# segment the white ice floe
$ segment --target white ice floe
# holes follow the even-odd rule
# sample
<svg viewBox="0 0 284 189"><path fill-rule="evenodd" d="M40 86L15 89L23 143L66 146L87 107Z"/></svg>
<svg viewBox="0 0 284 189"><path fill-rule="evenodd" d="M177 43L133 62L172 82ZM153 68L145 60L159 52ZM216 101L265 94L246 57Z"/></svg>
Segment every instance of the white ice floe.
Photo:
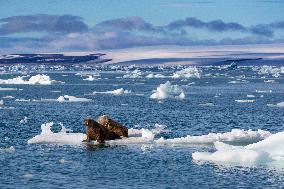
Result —
<svg viewBox="0 0 284 189"><path fill-rule="evenodd" d="M267 104L267 106L272 107L284 108L284 102L279 102L281 103L273 104Z"/></svg>
<svg viewBox="0 0 284 189"><path fill-rule="evenodd" d="M82 144L82 141L86 139L86 135L82 133L71 133L71 130L66 129L63 124L60 124L62 128L60 132L56 133L55 133L51 131L51 127L53 126L53 122L49 122L51 123L46 123L41 125L41 133L30 139L28 141L29 144L49 144L72 145L78 145ZM153 143L155 135L164 132L166 132L165 127L164 125L155 124L155 128L153 129L129 129L128 131L129 137L127 138L118 139L116 140L106 141L105 140L106 144L113 145L117 145L138 144ZM95 140L90 143L94 144L98 144Z"/></svg>
<svg viewBox="0 0 284 189"><path fill-rule="evenodd" d="M41 133L32 138L28 140L28 144L44 143L44 144L48 143L53 144L72 145L79 145L83 142L82 141L86 139L86 135L82 133L68 133L67 134L66 129L62 124L61 127L61 131L57 133L55 133L51 131L51 127L53 126L53 122L49 122L51 123L46 123L41 125Z"/></svg>
<svg viewBox="0 0 284 189"><path fill-rule="evenodd" d="M250 83L246 80L232 80L234 81L230 81L227 83L234 84L239 84Z"/></svg>
<svg viewBox="0 0 284 189"><path fill-rule="evenodd" d="M242 99L238 100L235 100L235 102L244 103L251 103L255 102L255 100L249 99Z"/></svg>
<svg viewBox="0 0 284 189"><path fill-rule="evenodd" d="M150 78L148 79L153 78L163 78L167 77L161 74L155 74L151 73L147 75L146 78Z"/></svg>
<svg viewBox="0 0 284 189"><path fill-rule="evenodd" d="M175 72L172 76L172 78L200 78L201 76L201 71L199 70L195 67L189 67L187 68L186 68L182 70Z"/></svg>
<svg viewBox="0 0 284 189"><path fill-rule="evenodd" d="M265 83L275 83L275 80L264 80Z"/></svg>
<svg viewBox="0 0 284 189"><path fill-rule="evenodd" d="M131 91L123 89L124 88L121 88L111 91L100 92L94 91L93 94L106 94L119 95L131 93Z"/></svg>
<svg viewBox="0 0 284 189"><path fill-rule="evenodd" d="M127 71L125 75L124 74L123 78L141 78L143 74L142 73L140 70L137 69L133 71Z"/></svg>
<svg viewBox="0 0 284 189"><path fill-rule="evenodd" d="M65 96L61 96L56 99L56 101L61 102L59 103L66 102L88 102L92 101L92 99L82 98L77 97L68 95L63 95Z"/></svg>
<svg viewBox="0 0 284 189"><path fill-rule="evenodd" d="M28 122L28 118L25 116L21 121L20 119L20 123L23 124L27 123Z"/></svg>
<svg viewBox="0 0 284 189"><path fill-rule="evenodd" d="M256 90L256 93L272 93L272 90Z"/></svg>
<svg viewBox="0 0 284 189"><path fill-rule="evenodd" d="M15 91L19 89L16 88L4 88L0 87L0 91Z"/></svg>
<svg viewBox="0 0 284 189"><path fill-rule="evenodd" d="M12 99L16 97L11 96L5 96L1 98L6 99Z"/></svg>
<svg viewBox="0 0 284 189"><path fill-rule="evenodd" d="M0 148L0 153L11 153L15 152L15 147L13 146L8 147L10 148Z"/></svg>
<svg viewBox="0 0 284 189"><path fill-rule="evenodd" d="M93 81L97 79L91 75L89 75L88 78L82 79L88 81Z"/></svg>
<svg viewBox="0 0 284 189"><path fill-rule="evenodd" d="M257 142L266 138L271 135L271 133L267 131L261 130L254 131L250 130L236 129L232 129L231 132L221 133L210 133L206 135L196 136L187 135L186 137L175 138L169 139L164 139L163 137L157 140L156 139L156 143L163 144L212 144L217 141L226 142L236 143L241 144L246 144L250 143Z"/></svg>
<svg viewBox="0 0 284 189"><path fill-rule="evenodd" d="M202 103L200 104L198 105L200 106L214 106L214 103Z"/></svg>
<svg viewBox="0 0 284 189"><path fill-rule="evenodd" d="M207 161L219 163L234 164L239 164L244 165L268 163L272 161L279 161L277 160L284 161L284 132L278 132L280 133L273 134L265 139L256 143L250 144L246 146L234 146L230 145L220 142L215 142L214 144L217 151L212 153L208 152L196 152L192 154L192 159L199 161Z"/></svg>
<svg viewBox="0 0 284 189"><path fill-rule="evenodd" d="M23 76L19 76L15 78L4 80L6 79L0 79L0 84L20 84L37 85L35 84L42 85L48 85L56 83L64 83L64 82L53 80L47 75L42 74L38 74L38 75L33 76L28 79L29 80L24 80L24 78Z"/></svg>
<svg viewBox="0 0 284 189"><path fill-rule="evenodd" d="M185 94L182 88L177 85L172 85L168 80L166 83L162 84L158 87L157 88L154 92L150 97L150 98L155 99L162 100L160 99L172 98L183 99L185 98Z"/></svg>
<svg viewBox="0 0 284 189"><path fill-rule="evenodd" d="M247 95L247 98L255 98L255 96L253 95Z"/></svg>
<svg viewBox="0 0 284 189"><path fill-rule="evenodd" d="M284 74L284 66L280 67L266 66L267 65L263 66L258 70L258 74L263 75L267 74L271 74L272 76L277 78L281 76L281 74Z"/></svg>

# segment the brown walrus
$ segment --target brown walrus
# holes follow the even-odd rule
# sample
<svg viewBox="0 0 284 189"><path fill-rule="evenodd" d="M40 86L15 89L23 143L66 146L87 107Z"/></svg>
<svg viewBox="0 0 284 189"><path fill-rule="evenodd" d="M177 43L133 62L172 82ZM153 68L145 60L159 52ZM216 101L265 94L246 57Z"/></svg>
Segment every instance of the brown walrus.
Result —
<svg viewBox="0 0 284 189"><path fill-rule="evenodd" d="M104 126L109 130L115 133L120 136L124 137L128 137L128 129L126 127L114 120L105 115L101 116L97 119L97 121L98 123Z"/></svg>
<svg viewBox="0 0 284 189"><path fill-rule="evenodd" d="M102 143L106 140L109 140L120 139L120 136L113 132L108 130L108 129L97 122L90 118L86 118L84 121L84 123L87 128L86 132L87 138L87 139L82 142L88 142L91 140L95 140L101 143Z"/></svg>

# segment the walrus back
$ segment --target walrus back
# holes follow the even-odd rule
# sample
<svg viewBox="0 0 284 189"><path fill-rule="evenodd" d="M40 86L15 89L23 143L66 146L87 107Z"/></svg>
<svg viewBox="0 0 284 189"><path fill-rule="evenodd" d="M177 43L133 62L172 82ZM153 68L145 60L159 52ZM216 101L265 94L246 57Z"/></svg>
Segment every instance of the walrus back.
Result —
<svg viewBox="0 0 284 189"><path fill-rule="evenodd" d="M97 119L97 122L107 128L108 130L113 132L120 136L124 137L128 137L128 129L124 126L118 122L112 119L105 115L101 116Z"/></svg>

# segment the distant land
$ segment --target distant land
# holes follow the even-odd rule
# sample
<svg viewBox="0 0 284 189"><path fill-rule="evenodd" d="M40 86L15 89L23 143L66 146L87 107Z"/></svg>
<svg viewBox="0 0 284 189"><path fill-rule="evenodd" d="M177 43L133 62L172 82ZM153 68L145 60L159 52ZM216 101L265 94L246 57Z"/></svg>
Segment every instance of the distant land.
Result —
<svg viewBox="0 0 284 189"><path fill-rule="evenodd" d="M128 65L132 64L141 65L227 65L232 63L236 63L239 65L284 65L284 44L264 44L260 45L235 45L213 46L153 46L110 50L101 50L95 53L93 52L73 52L51 53L29 54L20 54L0 55L0 64L20 64L18 63L26 64L30 63L41 64L75 64L80 63L103 64L113 64Z"/></svg>
<svg viewBox="0 0 284 189"><path fill-rule="evenodd" d="M16 54L0 55L0 64L63 64L90 63L102 63L112 60L110 59L105 59L101 57L105 55L105 54L100 53L83 55L79 56L73 55L68 55L53 53L49 53L51 54Z"/></svg>

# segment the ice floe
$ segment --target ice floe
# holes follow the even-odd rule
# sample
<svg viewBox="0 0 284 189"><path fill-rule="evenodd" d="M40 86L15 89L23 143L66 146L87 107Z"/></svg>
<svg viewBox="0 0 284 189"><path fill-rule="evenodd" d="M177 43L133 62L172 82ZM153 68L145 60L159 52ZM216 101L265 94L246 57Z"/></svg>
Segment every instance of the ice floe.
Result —
<svg viewBox="0 0 284 189"><path fill-rule="evenodd" d="M155 99L162 100L160 99L172 98L183 99L185 98L185 94L183 89L180 86L176 85L172 85L170 81L165 82L167 83L162 84L158 87L157 88L154 92L150 97L150 98Z"/></svg>
<svg viewBox="0 0 284 189"><path fill-rule="evenodd" d="M91 94L106 94L119 95L131 93L131 91L130 90L126 90L122 88L117 89L112 91L99 92L95 91Z"/></svg>
<svg viewBox="0 0 284 189"><path fill-rule="evenodd" d="M125 75L124 74L123 78L141 78L143 74L140 70L137 69L133 71L127 71Z"/></svg>
<svg viewBox="0 0 284 189"><path fill-rule="evenodd" d="M248 165L246 164L258 164L267 163L273 161L279 161L277 160L284 161L284 132L279 132L271 135L265 139L256 143L250 144L246 146L234 146L230 145L220 142L215 142L214 144L217 151L212 153L208 152L196 152L192 154L192 159L199 161L207 161L219 163Z"/></svg>
<svg viewBox="0 0 284 189"><path fill-rule="evenodd" d="M189 67L187 68L186 68L182 70L175 72L172 76L172 78L200 78L201 76L201 71L199 70L195 67Z"/></svg>
<svg viewBox="0 0 284 189"><path fill-rule="evenodd" d="M86 135L82 133L67 133L65 128L62 123L61 127L61 131L57 133L52 132L51 129L54 123L52 122L49 123L46 123L41 125L41 133L32 138L28 140L28 144L43 143L57 144L68 145L79 145L83 142L82 141L86 139Z"/></svg>
<svg viewBox="0 0 284 189"><path fill-rule="evenodd" d="M10 148L0 148L0 153L11 153L15 152L15 147L13 146L8 147Z"/></svg>
<svg viewBox="0 0 284 189"><path fill-rule="evenodd" d="M276 104L267 104L267 106L272 107L284 108L284 102L280 102Z"/></svg>
<svg viewBox="0 0 284 189"><path fill-rule="evenodd" d="M23 76L19 76L15 78L9 79L0 79L0 84L19 84L36 85L48 85L56 83L64 83L64 82L53 80L51 80L50 76L42 74L38 74L38 75L33 76L28 79L29 80L24 80L25 77Z"/></svg>
<svg viewBox="0 0 284 189"><path fill-rule="evenodd" d="M0 87L0 91L15 91L19 89L16 88L4 88Z"/></svg>
<svg viewBox="0 0 284 189"><path fill-rule="evenodd" d="M26 124L28 122L28 118L26 116L21 120L20 121L21 124Z"/></svg>
<svg viewBox="0 0 284 189"><path fill-rule="evenodd" d="M271 74L273 77L277 78L281 76L281 74L284 74L284 66L280 67L267 66L263 66L258 70L258 74L263 75L267 74Z"/></svg>
<svg viewBox="0 0 284 189"><path fill-rule="evenodd" d="M153 78L163 78L167 77L161 74L155 74L151 73L147 75L146 78L150 78L148 79Z"/></svg>
<svg viewBox="0 0 284 189"><path fill-rule="evenodd" d="M86 78L82 80L84 80L89 81L93 81L97 79L91 75L90 75Z"/></svg>
<svg viewBox="0 0 284 189"><path fill-rule="evenodd" d="M49 144L72 145L78 145L82 144L82 141L86 139L86 135L82 133L72 133L72 131L68 129L66 129L64 125L60 123L61 127L61 131L56 133L51 131L51 129L54 124L55 123L51 122L49 123L45 123L41 125L41 132L40 134L35 136L28 140L28 144ZM116 140L106 141L106 144L111 145L139 144L152 143L154 142L155 135L163 132L167 132L164 125L155 124L155 127L152 129L144 129L146 128L138 129L129 129L128 131L129 137L127 138L118 139ZM98 144L95 140L90 143L94 144Z"/></svg>
<svg viewBox="0 0 284 189"><path fill-rule="evenodd" d="M73 96L67 95L63 95L65 96L61 96L56 99L56 101L61 102L59 103L66 102L89 102L94 100L86 98L81 98Z"/></svg>
<svg viewBox="0 0 284 189"><path fill-rule="evenodd" d="M235 102L244 103L251 103L255 102L255 100L249 99L237 99L239 100L235 100Z"/></svg>
<svg viewBox="0 0 284 189"><path fill-rule="evenodd" d="M156 139L156 143L163 144L212 144L217 141L234 143L241 144L247 144L255 142L257 142L266 138L271 135L271 133L267 131L262 130L252 131L254 130L233 129L229 132L223 133L210 133L206 135L196 136L186 135L188 136L177 138L167 139L163 138L163 137L157 140Z"/></svg>

